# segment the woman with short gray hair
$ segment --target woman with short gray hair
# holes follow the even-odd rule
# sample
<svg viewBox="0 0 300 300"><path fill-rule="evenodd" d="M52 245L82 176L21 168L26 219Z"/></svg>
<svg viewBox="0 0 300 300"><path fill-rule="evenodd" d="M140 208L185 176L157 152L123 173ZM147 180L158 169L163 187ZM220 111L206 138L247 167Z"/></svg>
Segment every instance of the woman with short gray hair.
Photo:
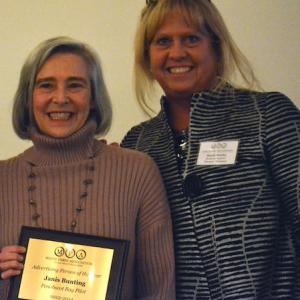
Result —
<svg viewBox="0 0 300 300"><path fill-rule="evenodd" d="M66 37L59 37L44 41L30 54L23 67L17 92L15 98L13 117L14 128L19 137L31 140L34 145L16 157L0 162L0 277L0 299L7 299L10 278L20 275L23 268L25 248L18 245L18 236L23 225L55 230L86 234L130 241L128 256L120 299L174 299L174 266L173 245L170 214L160 173L152 160L144 154L134 151L106 145L94 137L107 132L111 122L111 106L98 59L93 50L85 44ZM64 293L69 298L77 299L73 292ZM85 298L95 299L86 288ZM56 287L61 285L55 280Z"/></svg>

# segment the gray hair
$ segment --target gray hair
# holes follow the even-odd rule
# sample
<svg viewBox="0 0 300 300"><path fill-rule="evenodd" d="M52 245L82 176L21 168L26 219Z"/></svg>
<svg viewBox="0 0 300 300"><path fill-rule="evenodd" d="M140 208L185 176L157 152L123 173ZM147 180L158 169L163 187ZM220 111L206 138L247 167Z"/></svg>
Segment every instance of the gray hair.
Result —
<svg viewBox="0 0 300 300"><path fill-rule="evenodd" d="M112 108L110 98L103 77L100 61L98 56L92 48L86 44L69 37L56 37L44 41L37 46L28 56L22 68L19 81L18 87L14 97L13 112L12 118L14 130L19 137L23 139L30 139L29 130L34 124L34 119L33 115L32 102L33 92L37 74L48 59L55 54L60 53L70 53L78 55L84 59L87 64L91 86L91 92L93 107L92 113L97 123L96 134L99 135L106 133L110 128L112 119Z"/></svg>
<svg viewBox="0 0 300 300"><path fill-rule="evenodd" d="M138 101L143 110L147 113L152 110L149 104L150 97L153 91L155 81L150 70L149 46L157 31L163 22L167 14L172 11L177 10L182 13L188 23L197 28L204 34L210 37L213 49L217 59L217 68L218 84L216 88L221 88L228 82L237 86L234 82L236 72L240 74L246 88L252 88L259 87L259 83L255 76L251 66L247 59L235 44L225 24L221 15L213 3L207 0L148 0L146 5L142 11L135 38L135 92Z"/></svg>

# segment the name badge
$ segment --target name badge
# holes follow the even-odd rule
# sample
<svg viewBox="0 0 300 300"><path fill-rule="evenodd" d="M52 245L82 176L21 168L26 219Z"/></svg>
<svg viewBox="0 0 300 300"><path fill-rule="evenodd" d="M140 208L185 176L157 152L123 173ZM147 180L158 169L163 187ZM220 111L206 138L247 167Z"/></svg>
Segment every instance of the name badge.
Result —
<svg viewBox="0 0 300 300"><path fill-rule="evenodd" d="M198 156L197 165L231 165L235 164L237 153L239 141L237 140L227 140L223 141L213 141L201 142Z"/></svg>

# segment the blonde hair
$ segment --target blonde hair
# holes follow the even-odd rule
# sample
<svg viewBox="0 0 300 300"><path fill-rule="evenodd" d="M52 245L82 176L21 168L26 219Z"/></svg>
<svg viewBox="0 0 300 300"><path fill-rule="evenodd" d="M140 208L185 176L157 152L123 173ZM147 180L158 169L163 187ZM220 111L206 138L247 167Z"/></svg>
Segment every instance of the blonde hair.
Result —
<svg viewBox="0 0 300 300"><path fill-rule="evenodd" d="M222 88L227 82L234 86L249 89L259 88L259 83L255 76L252 68L247 59L239 49L233 40L227 28L221 15L213 3L207 0L159 0L157 1L152 1L143 8L140 19L135 38L135 54L134 75L135 91L138 102L142 109L149 115L149 112L153 111L149 103L153 89L155 88L155 81L150 70L150 59L148 53L148 48L157 31L170 11L177 10L183 14L187 22L209 36L217 59L217 75L219 79L216 88ZM240 74L243 81L242 87L234 81L236 74Z"/></svg>

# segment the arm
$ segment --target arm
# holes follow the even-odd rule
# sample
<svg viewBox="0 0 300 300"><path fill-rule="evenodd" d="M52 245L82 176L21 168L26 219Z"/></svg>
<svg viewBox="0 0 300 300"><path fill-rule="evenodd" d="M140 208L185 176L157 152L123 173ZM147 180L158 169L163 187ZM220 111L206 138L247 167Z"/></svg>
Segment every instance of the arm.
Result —
<svg viewBox="0 0 300 300"><path fill-rule="evenodd" d="M146 177L143 182L142 203L139 211L137 229L136 262L136 298L151 300L157 299L162 300L170 300L175 299L175 284L173 242L172 230L170 214L163 185L159 171L152 161L149 158L147 169L145 173Z"/></svg>
<svg viewBox="0 0 300 300"><path fill-rule="evenodd" d="M270 163L272 175L280 194L280 198L284 207L289 215L289 222L292 229L297 247L299 247L300 221L300 135L300 112L288 98L281 94L277 93L272 93L267 100L266 123L266 129L267 155Z"/></svg>
<svg viewBox="0 0 300 300"><path fill-rule="evenodd" d="M266 155L269 161L270 171L279 195L281 211L284 217L284 220L292 237L292 250L295 256L295 272L294 293L300 296L300 241L300 112L290 100L282 94L276 93L268 94L266 105Z"/></svg>

